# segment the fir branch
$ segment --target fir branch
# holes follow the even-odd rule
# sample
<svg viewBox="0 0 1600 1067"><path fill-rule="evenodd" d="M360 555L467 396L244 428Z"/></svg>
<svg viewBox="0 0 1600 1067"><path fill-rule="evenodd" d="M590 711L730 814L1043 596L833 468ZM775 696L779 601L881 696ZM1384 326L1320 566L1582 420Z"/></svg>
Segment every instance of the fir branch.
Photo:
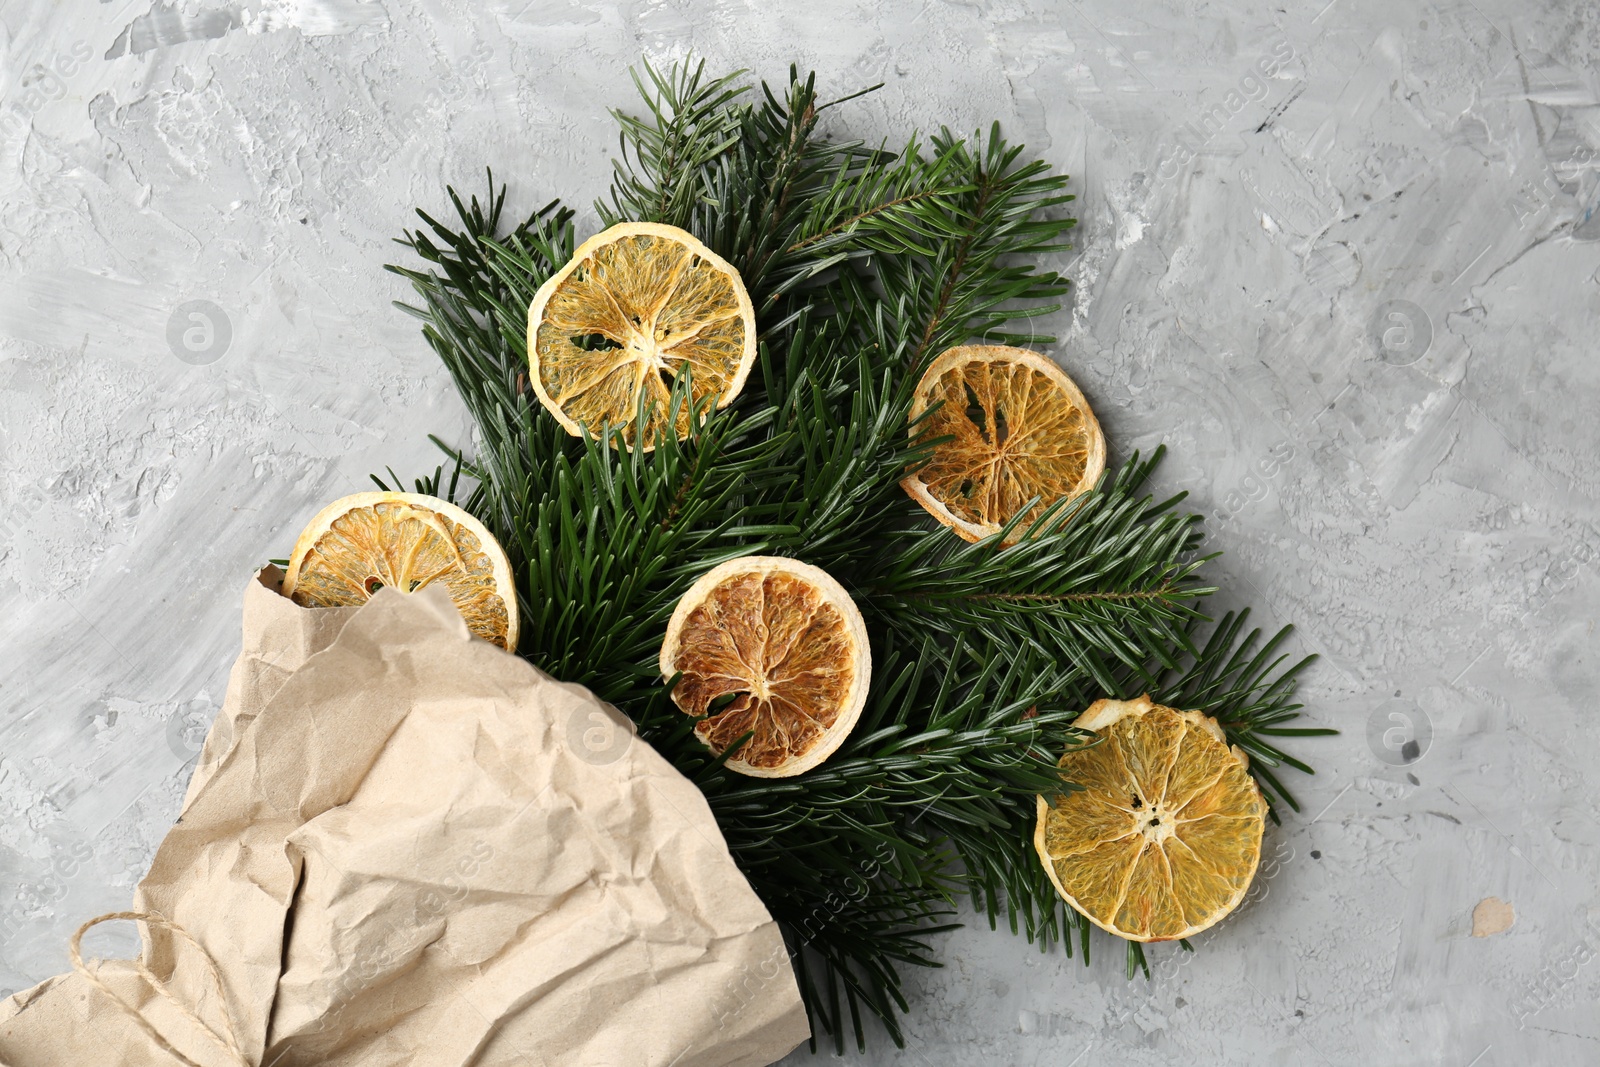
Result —
<svg viewBox="0 0 1600 1067"><path fill-rule="evenodd" d="M936 183L956 175L962 195L920 206L909 223L893 216L875 217L864 223L865 229L902 245L899 254L882 256L876 265L879 283L890 299L905 298L914 310L919 333L910 354L914 365L973 336L1019 344L1039 344L1054 341L1030 329L1019 334L1004 328L1009 323L1051 313L1060 305L1046 302L1067 293L1068 281L1052 271L1041 272L1020 258L1044 255L1068 249L1062 238L1077 220L1055 215L1054 210L1075 198L1062 192L1068 177L1051 174L1043 161L1020 162L1022 146L1006 143L996 122L986 142L976 147L944 130L932 140L933 156L927 168Z"/></svg>
<svg viewBox="0 0 1600 1067"><path fill-rule="evenodd" d="M1173 511L1177 498L1157 504L1141 490L1161 452L1147 461L1134 457L1108 484L1041 516L1035 533L1008 548L1001 548L1002 533L970 546L925 523L888 539L868 599L898 628L911 633L931 629L953 633L980 632L1012 645L1043 646L1062 663L1075 665L1082 678L1103 689L1122 684L1122 671L1131 671L1155 684L1148 660L1155 659L1160 669L1177 667L1177 654L1191 651L1189 631L1201 616L1196 602L1212 591L1195 579L1206 558L1192 556L1200 538L1197 517Z"/></svg>
<svg viewBox="0 0 1600 1067"><path fill-rule="evenodd" d="M1277 747L1282 738L1322 732L1293 727L1296 665L1284 666L1281 634L1263 644L1238 615L1208 624L1197 518L1143 490L1159 455L1127 462L1091 493L1046 515L1023 542L967 544L930 522L898 482L927 452L908 432L910 396L922 363L947 346L974 338L1038 344L1031 321L1054 310L1068 282L1031 261L1066 248L1065 181L992 130L986 139L912 138L898 154L819 136L815 79L798 76L748 102L736 76L709 79L702 64L635 76L646 106L641 118L618 115L623 147L603 221L656 220L686 227L739 269L757 306L761 361L738 400L725 410L696 412L694 434L644 454L568 434L536 403L526 382L526 311L535 290L573 254L572 213L555 202L512 225L503 188L465 203L450 193L459 222L424 221L402 241L423 260L423 269L391 267L414 284L425 337L447 366L478 427L477 447L445 484L442 467L417 485L456 494L463 476L472 487L466 503L505 545L518 578L525 654L562 679L584 684L628 714L647 741L703 790L738 864L783 928L815 1031L864 1044L864 1018L876 1016L901 1043L902 967L936 965L931 949L961 892L983 913L1040 943L1090 952L1089 924L1063 906L1031 848L1036 795L1063 789L1056 761L1084 738L1071 722L1093 698L1143 693L1217 715L1272 795L1294 805L1275 775L1282 768L1309 769ZM867 706L849 739L826 763L798 779L755 779L732 773L698 741L657 673L656 654L671 610L691 581L723 559L758 552L790 555L824 567L852 591L869 626L875 669ZM689 403L686 378L671 402ZM1130 946L1129 973L1145 964Z"/></svg>
<svg viewBox="0 0 1600 1067"><path fill-rule="evenodd" d="M636 70L630 72L650 115L639 119L618 110L611 111L620 126L620 156L615 162L610 204L598 203L596 209L607 226L623 220L659 222L684 228L703 193L704 169L739 142L739 125L746 108L735 103L746 90L734 84L744 71L707 80L704 60L695 66L677 65L665 76L645 61L641 65L650 83L647 87Z"/></svg>

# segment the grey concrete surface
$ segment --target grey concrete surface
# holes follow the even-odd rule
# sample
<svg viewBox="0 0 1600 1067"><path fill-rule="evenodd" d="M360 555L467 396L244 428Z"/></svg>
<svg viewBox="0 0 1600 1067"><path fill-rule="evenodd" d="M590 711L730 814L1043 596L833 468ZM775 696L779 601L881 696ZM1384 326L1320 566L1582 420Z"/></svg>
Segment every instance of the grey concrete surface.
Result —
<svg viewBox="0 0 1600 1067"><path fill-rule="evenodd" d="M1586 2L1347 0L1289 5L1058 0L557 3L552 0L2 0L0 36L0 987L20 988L66 969L65 939L83 917L122 906L173 816L235 650L239 590L260 561L286 555L301 523L386 464L413 473L436 462L426 434L467 441L465 414L382 269L415 205L442 211L446 181L476 188L491 164L526 208L557 194L582 206L603 190L615 134L605 108L632 104L628 64L693 52L776 79L797 61L837 92L886 83L833 121L868 139L995 120L1073 178L1081 227L1067 267L1077 286L1056 354L1088 392L1120 458L1166 441L1173 452L1160 477L1209 516L1223 603L1301 627L1293 647L1322 655L1303 688L1311 721L1344 733L1295 746L1320 772L1292 781L1304 808L1268 834L1266 866L1248 905L1185 953L1157 947L1153 980L1128 982L1107 938L1089 968L977 923L942 941L943 970L911 975L909 1048L846 1058L881 1064L1420 1064L1456 1067L1600 1063L1600 830L1596 568L1600 545L1600 216L1600 12Z"/></svg>

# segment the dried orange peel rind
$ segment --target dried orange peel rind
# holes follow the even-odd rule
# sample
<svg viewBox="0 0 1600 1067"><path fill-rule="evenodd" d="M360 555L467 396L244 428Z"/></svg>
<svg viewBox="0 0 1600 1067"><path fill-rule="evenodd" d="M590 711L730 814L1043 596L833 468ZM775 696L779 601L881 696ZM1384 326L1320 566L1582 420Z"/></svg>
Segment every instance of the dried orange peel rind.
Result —
<svg viewBox="0 0 1600 1067"><path fill-rule="evenodd" d="M682 440L692 431L687 404L674 413L670 406L672 385L687 366L690 370L690 397L696 411L711 401L723 408L740 393L757 355L754 307L737 270L685 230L663 224L630 222L616 225L582 243L567 264L540 287L527 313L530 381L541 404L574 436L619 432L625 447L651 451L666 432ZM638 418L641 403L645 409L642 428Z"/></svg>
<svg viewBox="0 0 1600 1067"><path fill-rule="evenodd" d="M680 600L669 623L658 661L663 678L682 675L671 696L688 715L707 716L695 725L695 734L718 756L747 732L755 732L724 764L731 769L754 777L790 777L813 769L839 748L857 721L866 702L871 676L870 646L861 613L842 586L822 569L785 557L748 556L723 563L702 576ZM712 713L712 703L731 694L733 701Z"/></svg>
<svg viewBox="0 0 1600 1067"><path fill-rule="evenodd" d="M1218 722L1198 711L1177 711L1144 697L1131 701L1100 700L1087 709L1074 725L1101 735L1099 744L1070 750L1060 759L1061 776L1081 788L1056 797L1053 803L1039 796L1035 848L1057 892L1076 910L1113 935L1144 943L1193 937L1235 910L1246 894L1259 863L1267 806L1241 749L1229 746Z"/></svg>
<svg viewBox="0 0 1600 1067"><path fill-rule="evenodd" d="M994 345L969 345L948 349L930 365L916 387L910 415L916 440L951 436L955 439L934 447L930 461L904 479L901 485L926 511L970 542L998 533L1036 495L1041 500L1006 537L1006 544L1020 540L1042 511L1063 498L1070 500L1094 486L1105 468L1106 446L1099 424L1079 388L1055 362L1025 349ZM944 402L919 425L918 420L937 402Z"/></svg>
<svg viewBox="0 0 1600 1067"><path fill-rule="evenodd" d="M517 598L510 564L501 546L478 520L452 503L419 493L369 492L341 498L319 512L302 532L288 562L281 593L304 607L338 607L364 604L380 587L389 586L408 592L439 582L445 585L472 633L507 650L515 652L519 635Z"/></svg>

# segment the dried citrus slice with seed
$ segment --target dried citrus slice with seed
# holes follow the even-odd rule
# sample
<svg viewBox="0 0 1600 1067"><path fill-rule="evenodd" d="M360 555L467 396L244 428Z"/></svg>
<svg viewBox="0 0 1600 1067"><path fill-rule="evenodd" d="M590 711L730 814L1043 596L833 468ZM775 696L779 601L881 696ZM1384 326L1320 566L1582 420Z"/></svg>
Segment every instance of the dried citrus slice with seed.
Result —
<svg viewBox="0 0 1600 1067"><path fill-rule="evenodd" d="M754 308L737 270L683 229L654 223L621 223L580 244L570 261L538 290L529 310L530 381L541 404L573 435L601 436L608 428L620 431L625 445L651 451L664 433L684 438L690 433L690 413L685 407L673 416L669 403L673 382L688 368L691 397L697 411L708 397L723 408L739 394L757 355ZM641 431L636 417L642 403L645 412Z"/></svg>
<svg viewBox="0 0 1600 1067"><path fill-rule="evenodd" d="M972 345L949 349L931 364L917 385L911 411L914 433L919 440L954 436L934 449L930 461L901 482L907 492L933 516L971 542L999 532L1035 495L1041 500L1005 540L1009 543L1019 540L1042 511L1059 500L1073 498L1095 485L1105 467L1105 442L1100 427L1081 391L1057 364L1031 351L1007 346ZM940 401L940 406L921 424L914 422Z"/></svg>
<svg viewBox="0 0 1600 1067"><path fill-rule="evenodd" d="M1241 749L1229 747L1219 723L1198 711L1177 711L1143 697L1133 701L1100 700L1091 706L1074 725L1100 734L1099 744L1068 750L1059 763L1063 777L1080 788L1048 801L1039 796L1035 847L1056 890L1074 908L1107 932L1144 943L1189 937L1211 927L1240 904L1257 870L1267 807Z"/></svg>
<svg viewBox="0 0 1600 1067"><path fill-rule="evenodd" d="M789 777L816 767L839 747L859 717L866 700L871 672L870 648L862 616L848 593L824 570L789 558L750 556L723 563L702 576L680 600L669 623L658 661L664 678L683 673L671 696L683 712L703 718L694 733L718 755L749 732L751 737L724 764L730 768L756 777Z"/></svg>
<svg viewBox="0 0 1600 1067"><path fill-rule="evenodd" d="M427 495L393 492L366 492L342 498L319 512L300 535L286 569L282 593L304 607L338 607L364 604L379 588L392 587L408 593L436 583L445 586L473 634L512 652L517 646L519 625L515 587L509 562L500 545L479 521L459 507Z"/></svg>

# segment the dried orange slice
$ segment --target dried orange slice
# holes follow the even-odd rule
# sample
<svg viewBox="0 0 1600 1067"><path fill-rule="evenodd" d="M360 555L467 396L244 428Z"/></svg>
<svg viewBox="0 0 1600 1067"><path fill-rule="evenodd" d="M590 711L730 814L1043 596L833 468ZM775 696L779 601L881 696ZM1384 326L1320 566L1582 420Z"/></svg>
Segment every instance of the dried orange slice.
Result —
<svg viewBox="0 0 1600 1067"><path fill-rule="evenodd" d="M709 396L722 408L740 393L757 353L754 308L737 270L683 229L654 223L621 223L580 244L571 260L538 290L528 312L530 379L540 403L573 435L599 436L609 429L620 430L625 446L651 450L664 432L683 438L690 432L690 411L680 409L669 431L671 383L688 367L696 409ZM646 408L640 441L635 440L640 403Z"/></svg>
<svg viewBox="0 0 1600 1067"><path fill-rule="evenodd" d="M705 718L694 727L696 735L719 755L749 731L754 734L724 765L753 777L789 777L816 767L839 747L861 714L870 684L870 649L862 615L847 592L826 571L790 558L749 556L722 563L700 578L680 600L670 620L658 663L664 678L683 672L671 695L682 711ZM718 699L734 697L724 708Z"/></svg>
<svg viewBox="0 0 1600 1067"><path fill-rule="evenodd" d="M517 648L519 626L516 594L510 564L500 545L481 523L459 507L431 496L394 492L366 492L342 498L319 512L301 533L287 566L281 593L306 608L363 605L380 587L392 587L408 593L435 583L443 583L473 634L512 652Z"/></svg>
<svg viewBox="0 0 1600 1067"><path fill-rule="evenodd" d="M1257 870L1267 807L1241 749L1229 747L1219 723L1198 711L1176 711L1143 697L1133 701L1100 700L1091 706L1074 725L1100 734L1100 743L1068 751L1059 762L1063 777L1081 788L1048 801L1039 796L1035 847L1057 892L1075 909L1101 928L1129 940L1145 942L1187 938L1212 926L1240 904Z"/></svg>
<svg viewBox="0 0 1600 1067"><path fill-rule="evenodd" d="M910 418L916 420L938 401L942 405L912 431L920 440L954 435L953 440L935 447L930 460L901 484L921 506L968 541L976 541L1000 531L1036 495L1041 501L1006 539L1008 544L1023 537L1034 518L1058 500L1073 498L1095 485L1105 467L1105 440L1083 393L1055 363L1028 350L1005 346L974 345L950 348L931 364L916 387Z"/></svg>

